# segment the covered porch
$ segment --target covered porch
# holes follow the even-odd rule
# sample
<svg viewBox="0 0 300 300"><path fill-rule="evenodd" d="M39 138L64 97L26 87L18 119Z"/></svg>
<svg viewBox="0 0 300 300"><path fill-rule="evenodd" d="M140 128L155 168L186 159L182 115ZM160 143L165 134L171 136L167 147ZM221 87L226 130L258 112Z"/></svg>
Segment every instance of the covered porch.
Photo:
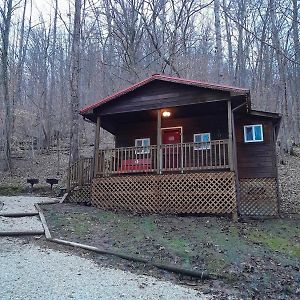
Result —
<svg viewBox="0 0 300 300"><path fill-rule="evenodd" d="M69 190L79 187L80 188L91 184L93 178L121 177L155 175L181 174L234 171L233 149L232 112L231 101L226 99L212 102L174 107L106 114L102 115L98 114L95 118L95 145L93 158L83 158L70 167L68 180ZM115 147L111 148L99 148L101 127L114 135Z"/></svg>
<svg viewBox="0 0 300 300"><path fill-rule="evenodd" d="M96 124L94 165L93 172L94 177L119 176L131 174L156 174L179 173L218 170L233 170L232 145L232 132L231 101L222 101L151 110L97 116ZM99 149L100 127L104 128L113 134L115 138L115 147L108 149Z"/></svg>

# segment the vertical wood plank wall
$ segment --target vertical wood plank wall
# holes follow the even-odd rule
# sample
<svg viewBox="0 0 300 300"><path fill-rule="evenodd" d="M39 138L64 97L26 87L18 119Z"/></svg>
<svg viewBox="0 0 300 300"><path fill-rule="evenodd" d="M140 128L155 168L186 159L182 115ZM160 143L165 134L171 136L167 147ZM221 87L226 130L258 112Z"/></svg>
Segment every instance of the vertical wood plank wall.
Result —
<svg viewBox="0 0 300 300"><path fill-rule="evenodd" d="M273 125L271 119L262 117L258 117L243 115L238 115L235 120L235 124L237 159L237 167L239 180L241 201L239 209L239 213L243 215L264 216L274 216L278 215L279 209L279 201L277 177L276 151ZM252 125L255 124L262 124L263 126L264 142L244 143L244 134L243 129L245 125Z"/></svg>

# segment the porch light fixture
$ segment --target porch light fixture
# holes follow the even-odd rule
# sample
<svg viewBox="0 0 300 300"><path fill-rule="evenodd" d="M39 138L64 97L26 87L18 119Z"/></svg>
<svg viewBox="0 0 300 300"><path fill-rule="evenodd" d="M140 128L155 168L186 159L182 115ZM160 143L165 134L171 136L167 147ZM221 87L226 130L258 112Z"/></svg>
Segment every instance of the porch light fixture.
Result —
<svg viewBox="0 0 300 300"><path fill-rule="evenodd" d="M170 117L171 116L171 112L169 111L163 111L162 116L165 117Z"/></svg>

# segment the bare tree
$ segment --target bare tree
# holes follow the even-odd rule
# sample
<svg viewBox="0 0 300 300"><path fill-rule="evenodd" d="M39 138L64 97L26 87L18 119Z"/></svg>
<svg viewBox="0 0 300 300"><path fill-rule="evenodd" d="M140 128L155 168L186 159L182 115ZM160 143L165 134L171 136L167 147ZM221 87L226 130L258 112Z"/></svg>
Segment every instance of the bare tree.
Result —
<svg viewBox="0 0 300 300"><path fill-rule="evenodd" d="M229 76L231 83L234 83L234 63L233 54L232 35L232 27L229 20L228 16L229 4L228 6L226 0L223 0L223 7L225 24L226 32L226 37L228 53L228 68Z"/></svg>
<svg viewBox="0 0 300 300"><path fill-rule="evenodd" d="M221 30L220 11L220 2L219 0L215 0L214 2L214 6L215 26L215 30L216 48L215 46L216 52L216 59L217 77L217 82L221 82L223 77L223 56L222 41Z"/></svg>
<svg viewBox="0 0 300 300"><path fill-rule="evenodd" d="M6 0L3 7L0 7L0 12L2 21L0 22L1 40L2 44L1 59L1 74L0 78L2 78L1 83L3 97L4 101L5 113L5 148L6 168L11 172L11 133L12 125L11 104L9 96L9 74L8 70L9 40L11 24L11 20L13 11L13 0Z"/></svg>
<svg viewBox="0 0 300 300"><path fill-rule="evenodd" d="M71 97L71 125L70 136L70 156L69 160L71 164L78 160L79 156L79 103L80 69L80 49L81 27L81 7L82 5L81 0L75 0L75 9L72 38L71 61L71 77L70 81Z"/></svg>
<svg viewBox="0 0 300 300"><path fill-rule="evenodd" d="M40 146L48 149L53 138L63 146L71 145L70 164L78 159L80 146L88 140L90 133L86 126L78 115L79 107L105 96L152 73L163 73L214 82L222 82L251 88L254 108L282 112L285 118L280 135L282 149L289 151L293 143L300 143L300 89L299 0L202 0L73 0L69 0L69 11L60 10L60 0L51 0L52 6L51 21L47 20L49 13L42 11L38 22L31 21L28 12L32 4L31 0L5 0L0 3L1 11L0 21L1 31L1 87L0 120L5 126L5 136L1 141L6 140L5 151L6 161L10 161L11 153L17 146L18 139L38 139ZM31 120L20 121L20 115L32 116ZM12 13L18 7L22 7L19 14ZM59 113L52 108L59 107ZM8 162L7 168L11 168L11 162Z"/></svg>
<svg viewBox="0 0 300 300"><path fill-rule="evenodd" d="M49 143L51 142L51 138L53 131L52 125L53 123L53 104L56 88L56 67L55 63L56 55L57 33L57 29L58 7L58 0L55 0L54 12L53 25L51 40L51 51L49 64L50 66L50 86L49 97L48 108L49 106L48 113L49 115L47 119L47 124L49 139Z"/></svg>

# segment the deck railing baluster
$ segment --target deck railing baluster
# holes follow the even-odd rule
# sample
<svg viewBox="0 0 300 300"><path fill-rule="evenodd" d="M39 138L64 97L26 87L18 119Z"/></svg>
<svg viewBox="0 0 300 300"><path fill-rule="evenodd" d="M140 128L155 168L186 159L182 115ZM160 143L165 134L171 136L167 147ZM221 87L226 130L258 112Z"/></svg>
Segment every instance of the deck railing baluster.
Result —
<svg viewBox="0 0 300 300"><path fill-rule="evenodd" d="M222 143L223 149L223 166L227 165L226 164L226 149L225 144Z"/></svg>
<svg viewBox="0 0 300 300"><path fill-rule="evenodd" d="M213 156L212 155L213 151L212 146L212 142L209 142L210 147L209 148L209 154L210 164L210 168L214 167L213 166Z"/></svg>
<svg viewBox="0 0 300 300"><path fill-rule="evenodd" d="M217 154L216 149L217 147L216 146L219 142L218 140L217 143L214 144L214 165L216 168L217 164L217 160L216 162L217 156L216 152Z"/></svg>
<svg viewBox="0 0 300 300"><path fill-rule="evenodd" d="M183 172L187 170L198 170L228 168L228 140L216 140L211 142L199 143L191 143L167 144L161 145L161 159L163 171L178 171ZM157 152L157 145L151 145L147 147L122 147L113 149L99 150L98 164L96 170L98 176L108 176L117 173L127 173L154 172L158 169ZM80 182L84 184L91 181L92 175L92 169L93 159L88 159L84 158L70 166L69 176L70 188ZM127 167L125 161L130 161Z"/></svg>
<svg viewBox="0 0 300 300"><path fill-rule="evenodd" d="M203 168L205 167L204 162L204 151L202 146L200 150L201 152L201 163L203 164L201 164Z"/></svg>
<svg viewBox="0 0 300 300"><path fill-rule="evenodd" d="M193 150L192 157L193 155L192 164L194 170L195 164L195 147L193 147Z"/></svg>
<svg viewBox="0 0 300 300"><path fill-rule="evenodd" d="M219 143L218 146L218 151L219 151L218 155L219 159L218 166L221 166L221 143Z"/></svg>
<svg viewBox="0 0 300 300"><path fill-rule="evenodd" d="M196 146L190 144L190 143L188 144L189 148L188 154L189 160L189 169L191 170L193 165L192 158L192 152L190 151L194 151L194 147Z"/></svg>
<svg viewBox="0 0 300 300"><path fill-rule="evenodd" d="M207 144L202 144L202 146L203 150L202 150L204 154L203 155L204 157L204 161L205 169L209 168L208 167L208 151L207 147L208 148Z"/></svg>
<svg viewBox="0 0 300 300"><path fill-rule="evenodd" d="M99 150L98 156L98 160L96 168L96 171L95 178L97 173L101 175L99 176L102 176L102 167L101 169L102 161L102 150Z"/></svg>
<svg viewBox="0 0 300 300"><path fill-rule="evenodd" d="M187 148L186 146L188 145L184 144L183 145L183 157L182 172L185 168L186 170L187 165L186 152Z"/></svg>
<svg viewBox="0 0 300 300"><path fill-rule="evenodd" d="M114 149L112 149L111 154L111 174L114 174L114 165L115 155L114 157L115 152Z"/></svg>
<svg viewBox="0 0 300 300"><path fill-rule="evenodd" d="M169 158L168 165L168 169L171 169L171 148L169 145L167 146L169 150Z"/></svg>
<svg viewBox="0 0 300 300"><path fill-rule="evenodd" d="M170 169L173 170L175 165L174 156L175 152L174 154L174 146L172 145L168 146L170 147L171 160L170 165Z"/></svg>
<svg viewBox="0 0 300 300"><path fill-rule="evenodd" d="M148 152L142 147L124 147L112 149L99 150L99 157L95 175L93 166L94 160L91 158L82 158L69 167L68 176L68 188L71 189L77 186L89 184L94 176L108 176L112 174L139 173L156 172L158 167L157 154L157 145L152 145L147 148ZM188 143L161 145L161 163L162 171L178 171L183 172L189 170L222 169L229 169L228 154L228 139L226 140L219 140L203 143ZM127 166L123 161L131 160Z"/></svg>
<svg viewBox="0 0 300 300"><path fill-rule="evenodd" d="M167 149L166 145L161 145L162 150L163 154L164 165L163 168L164 170L167 169L167 158L168 152L167 154Z"/></svg>

